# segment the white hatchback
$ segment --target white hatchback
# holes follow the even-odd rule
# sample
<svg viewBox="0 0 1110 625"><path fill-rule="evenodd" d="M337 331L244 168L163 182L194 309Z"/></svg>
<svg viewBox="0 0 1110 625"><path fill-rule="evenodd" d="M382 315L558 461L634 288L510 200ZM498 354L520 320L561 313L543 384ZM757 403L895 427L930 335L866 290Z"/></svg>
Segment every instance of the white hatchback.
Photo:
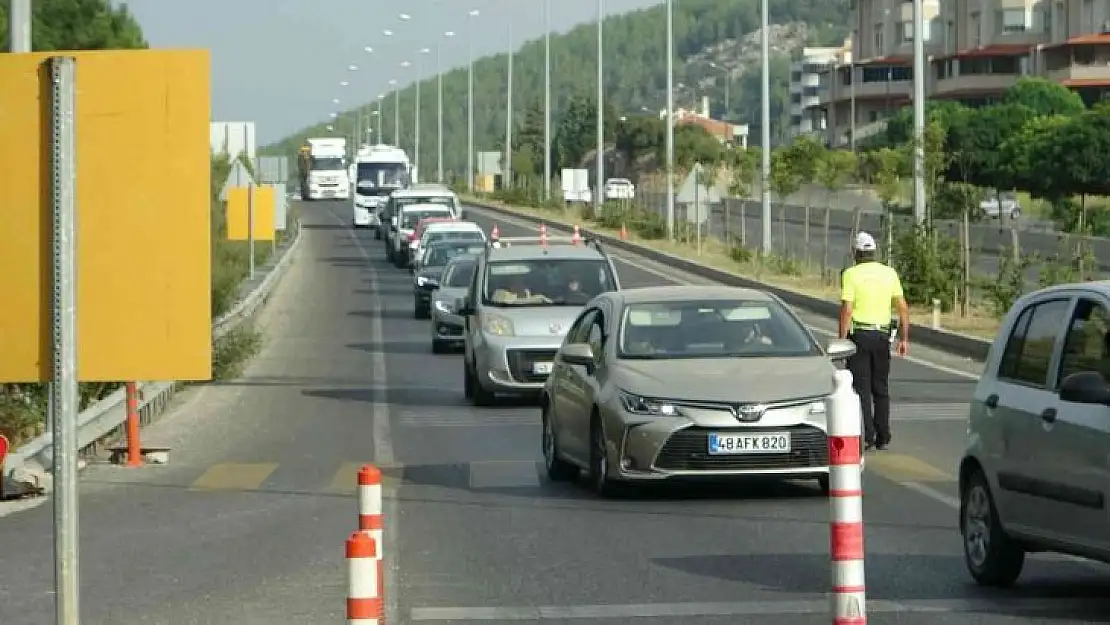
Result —
<svg viewBox="0 0 1110 625"><path fill-rule="evenodd" d="M445 221L431 223L426 226L419 240L411 242L409 256L413 265L420 258L421 250L426 249L429 242L435 240L450 238L465 240L471 240L482 243L486 242L487 238L485 233L479 225L473 222L463 221Z"/></svg>

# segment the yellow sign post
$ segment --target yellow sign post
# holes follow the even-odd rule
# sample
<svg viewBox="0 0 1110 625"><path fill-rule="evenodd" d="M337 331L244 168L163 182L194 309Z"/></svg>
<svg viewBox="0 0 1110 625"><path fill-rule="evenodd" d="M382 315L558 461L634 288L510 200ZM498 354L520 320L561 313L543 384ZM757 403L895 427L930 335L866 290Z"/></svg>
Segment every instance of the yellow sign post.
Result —
<svg viewBox="0 0 1110 625"><path fill-rule="evenodd" d="M75 170L77 303L77 377L82 381L159 380L206 380L211 378L210 245L210 61L208 51L175 50L65 52L76 59ZM0 89L4 101L0 125L0 234L0 294L0 382L42 382L51 380L51 210L50 81L42 66L53 53L0 55Z"/></svg>
<svg viewBox="0 0 1110 625"><path fill-rule="evenodd" d="M275 201L274 188L265 186L233 187L227 190L227 238L231 241L247 241L253 237L253 241L271 241L275 239Z"/></svg>

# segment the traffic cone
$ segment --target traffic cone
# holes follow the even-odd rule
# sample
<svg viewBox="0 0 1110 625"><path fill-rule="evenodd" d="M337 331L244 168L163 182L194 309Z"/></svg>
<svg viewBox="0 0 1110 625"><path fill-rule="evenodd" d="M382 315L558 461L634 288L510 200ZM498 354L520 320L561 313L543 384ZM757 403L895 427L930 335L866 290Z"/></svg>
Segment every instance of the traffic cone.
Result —
<svg viewBox="0 0 1110 625"><path fill-rule="evenodd" d="M546 246L547 242L547 232L546 225L541 223L540 230L540 234L541 244Z"/></svg>
<svg viewBox="0 0 1110 625"><path fill-rule="evenodd" d="M498 227L496 223L494 223L493 227L490 234L490 239L493 241L497 241L500 236L500 232Z"/></svg>
<svg viewBox="0 0 1110 625"><path fill-rule="evenodd" d="M627 240L628 238L628 232L626 226L622 223L621 229L619 235L621 240Z"/></svg>
<svg viewBox="0 0 1110 625"><path fill-rule="evenodd" d="M580 230L578 225L575 225L574 227L572 239L572 244L576 244L580 243L581 239Z"/></svg>

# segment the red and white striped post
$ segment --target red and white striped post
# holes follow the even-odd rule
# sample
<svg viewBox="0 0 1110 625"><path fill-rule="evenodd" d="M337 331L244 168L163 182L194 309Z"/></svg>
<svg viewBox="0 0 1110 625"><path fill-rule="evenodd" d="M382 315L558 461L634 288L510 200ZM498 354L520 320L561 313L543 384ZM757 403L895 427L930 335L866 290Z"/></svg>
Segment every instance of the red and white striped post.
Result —
<svg viewBox="0 0 1110 625"><path fill-rule="evenodd" d="M580 229L578 225L574 225L572 240L572 244L577 244L581 242Z"/></svg>
<svg viewBox="0 0 1110 625"><path fill-rule="evenodd" d="M547 245L547 231L546 224L541 223L539 231L541 241L541 245Z"/></svg>
<svg viewBox="0 0 1110 625"><path fill-rule="evenodd" d="M831 605L833 614L832 625L866 625L866 607L863 510L862 505L862 417L860 401L852 386L852 374L845 369L834 372L834 392L828 399L828 431L830 486L830 547L832 570L832 586Z"/></svg>
<svg viewBox="0 0 1110 625"><path fill-rule="evenodd" d="M378 547L379 556L381 558L383 521L382 516L382 475L380 470L372 465L365 465L360 468L358 475L358 491L359 529L367 532L373 537Z"/></svg>
<svg viewBox="0 0 1110 625"><path fill-rule="evenodd" d="M348 567L348 588L346 612L348 625L383 625L383 608L380 590L380 562L376 543L368 532L356 531L346 540L346 556Z"/></svg>
<svg viewBox="0 0 1110 625"><path fill-rule="evenodd" d="M490 240L496 242L500 237L500 231L498 226L495 222L489 236Z"/></svg>

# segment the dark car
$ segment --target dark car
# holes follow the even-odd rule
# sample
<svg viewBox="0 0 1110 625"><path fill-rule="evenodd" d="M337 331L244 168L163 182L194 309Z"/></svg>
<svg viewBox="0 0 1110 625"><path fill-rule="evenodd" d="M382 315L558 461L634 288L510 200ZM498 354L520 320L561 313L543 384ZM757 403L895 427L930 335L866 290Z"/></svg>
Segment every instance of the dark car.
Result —
<svg viewBox="0 0 1110 625"><path fill-rule="evenodd" d="M419 269L414 275L414 318L428 318L430 314L431 298L432 294L439 286L439 281L445 267L452 258L461 255L482 253L485 248L484 244L463 240L452 240L448 239L435 242L429 245L422 253L419 265Z"/></svg>

